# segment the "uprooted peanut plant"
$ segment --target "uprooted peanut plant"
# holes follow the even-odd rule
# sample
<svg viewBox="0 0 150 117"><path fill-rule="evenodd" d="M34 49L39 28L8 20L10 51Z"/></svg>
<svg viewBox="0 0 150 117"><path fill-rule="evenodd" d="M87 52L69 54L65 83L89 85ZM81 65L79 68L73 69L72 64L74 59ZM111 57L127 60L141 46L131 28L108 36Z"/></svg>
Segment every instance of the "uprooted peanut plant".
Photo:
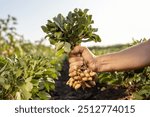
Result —
<svg viewBox="0 0 150 117"><path fill-rule="evenodd" d="M88 9L80 10L82 9L74 9L74 11L72 13L71 10L65 18L62 14L58 14L55 18L54 16L53 21L49 20L45 26L42 26L43 31L47 34L46 37L48 37L49 40L51 44L55 45L55 46L57 53L62 54L66 53L67 54L77 45L78 45L82 42L87 42L92 41L99 42L101 41L100 37L96 34L95 33L98 29L92 27L92 25L94 22L92 19L92 15L90 15L86 12L88 12ZM96 85L95 80L96 73L88 69L87 65L85 64L79 68L76 69L73 73L74 73L74 77L70 77L70 78L66 84L75 89L79 89L81 86L84 90L85 87L90 88Z"/></svg>

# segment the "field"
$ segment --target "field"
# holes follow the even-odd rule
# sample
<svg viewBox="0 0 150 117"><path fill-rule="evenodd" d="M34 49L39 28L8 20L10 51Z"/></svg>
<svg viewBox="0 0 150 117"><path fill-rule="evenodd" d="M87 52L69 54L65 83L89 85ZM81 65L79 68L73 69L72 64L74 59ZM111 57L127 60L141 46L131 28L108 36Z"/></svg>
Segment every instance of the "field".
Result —
<svg viewBox="0 0 150 117"><path fill-rule="evenodd" d="M10 16L6 19L0 19L0 80L0 99L3 100L7 99L14 100L27 100L32 99L30 100L42 99L44 100L51 99L102 99L106 100L113 99L117 100L121 99L125 100L136 99L144 100L145 99L150 99L150 67L146 67L138 70L127 71L123 72L116 72L98 73L98 79L95 87L90 89L85 90L81 89L75 90L66 85L67 80L69 79L68 74L68 55L62 55L61 52L56 52L56 50L50 46L46 46L42 44L43 40L40 41L33 44L25 40L21 35L17 33L15 27L17 20L13 17ZM89 48L94 54L99 55L118 51L138 43L142 43L142 39L141 41L135 41L131 44L121 45L117 45L106 47L91 47Z"/></svg>

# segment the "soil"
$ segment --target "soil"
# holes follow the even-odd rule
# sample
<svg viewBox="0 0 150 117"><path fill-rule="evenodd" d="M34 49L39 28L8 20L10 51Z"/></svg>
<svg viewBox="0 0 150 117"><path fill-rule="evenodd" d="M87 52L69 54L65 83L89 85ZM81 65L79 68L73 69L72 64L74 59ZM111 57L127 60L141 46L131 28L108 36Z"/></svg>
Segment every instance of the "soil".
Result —
<svg viewBox="0 0 150 117"><path fill-rule="evenodd" d="M127 94L127 89L123 87L108 88L104 90L99 90L101 89L100 84L98 84L94 87L90 89L84 90L83 89L75 90L72 88L66 85L66 83L69 78L68 73L69 65L67 61L65 61L63 65L63 68L61 72L61 78L60 76L56 82L56 87L55 91L51 93L52 97L52 99L57 100L114 100L127 99L131 97Z"/></svg>

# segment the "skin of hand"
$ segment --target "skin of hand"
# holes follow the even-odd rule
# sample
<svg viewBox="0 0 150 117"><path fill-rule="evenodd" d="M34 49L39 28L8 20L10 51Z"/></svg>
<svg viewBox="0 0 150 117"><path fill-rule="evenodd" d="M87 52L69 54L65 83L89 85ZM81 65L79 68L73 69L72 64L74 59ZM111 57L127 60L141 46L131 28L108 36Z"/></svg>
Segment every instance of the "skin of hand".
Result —
<svg viewBox="0 0 150 117"><path fill-rule="evenodd" d="M83 65L83 60L87 63L88 67L93 71L98 72L105 72L118 71L122 71L136 69L144 67L150 65L150 40L147 41L142 43L131 47L116 53L108 54L100 56L94 56L86 47L78 46L77 46L71 51L69 60L70 66L69 72L71 73L77 67L79 67ZM79 55L81 56L78 56Z"/></svg>
<svg viewBox="0 0 150 117"><path fill-rule="evenodd" d="M76 69L76 68L81 67L84 63L84 62L89 66L87 67L93 71L96 71L96 58L95 60L96 56L94 55L93 55L89 49L85 47L80 46L76 46L70 53L69 58L70 67L69 71L70 73Z"/></svg>

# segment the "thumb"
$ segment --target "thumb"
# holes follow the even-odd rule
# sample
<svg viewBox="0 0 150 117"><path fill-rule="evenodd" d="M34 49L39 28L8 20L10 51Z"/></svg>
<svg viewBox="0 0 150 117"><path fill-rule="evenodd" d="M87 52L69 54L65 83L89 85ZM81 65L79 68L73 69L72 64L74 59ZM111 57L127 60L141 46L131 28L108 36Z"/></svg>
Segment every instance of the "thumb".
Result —
<svg viewBox="0 0 150 117"><path fill-rule="evenodd" d="M87 48L79 45L77 47L76 45L70 53L71 55L74 54L82 54L82 52Z"/></svg>
<svg viewBox="0 0 150 117"><path fill-rule="evenodd" d="M83 52L81 54L86 63L88 63L88 64L92 62L93 62L94 56L96 55L92 55L94 54L87 48L85 48Z"/></svg>

